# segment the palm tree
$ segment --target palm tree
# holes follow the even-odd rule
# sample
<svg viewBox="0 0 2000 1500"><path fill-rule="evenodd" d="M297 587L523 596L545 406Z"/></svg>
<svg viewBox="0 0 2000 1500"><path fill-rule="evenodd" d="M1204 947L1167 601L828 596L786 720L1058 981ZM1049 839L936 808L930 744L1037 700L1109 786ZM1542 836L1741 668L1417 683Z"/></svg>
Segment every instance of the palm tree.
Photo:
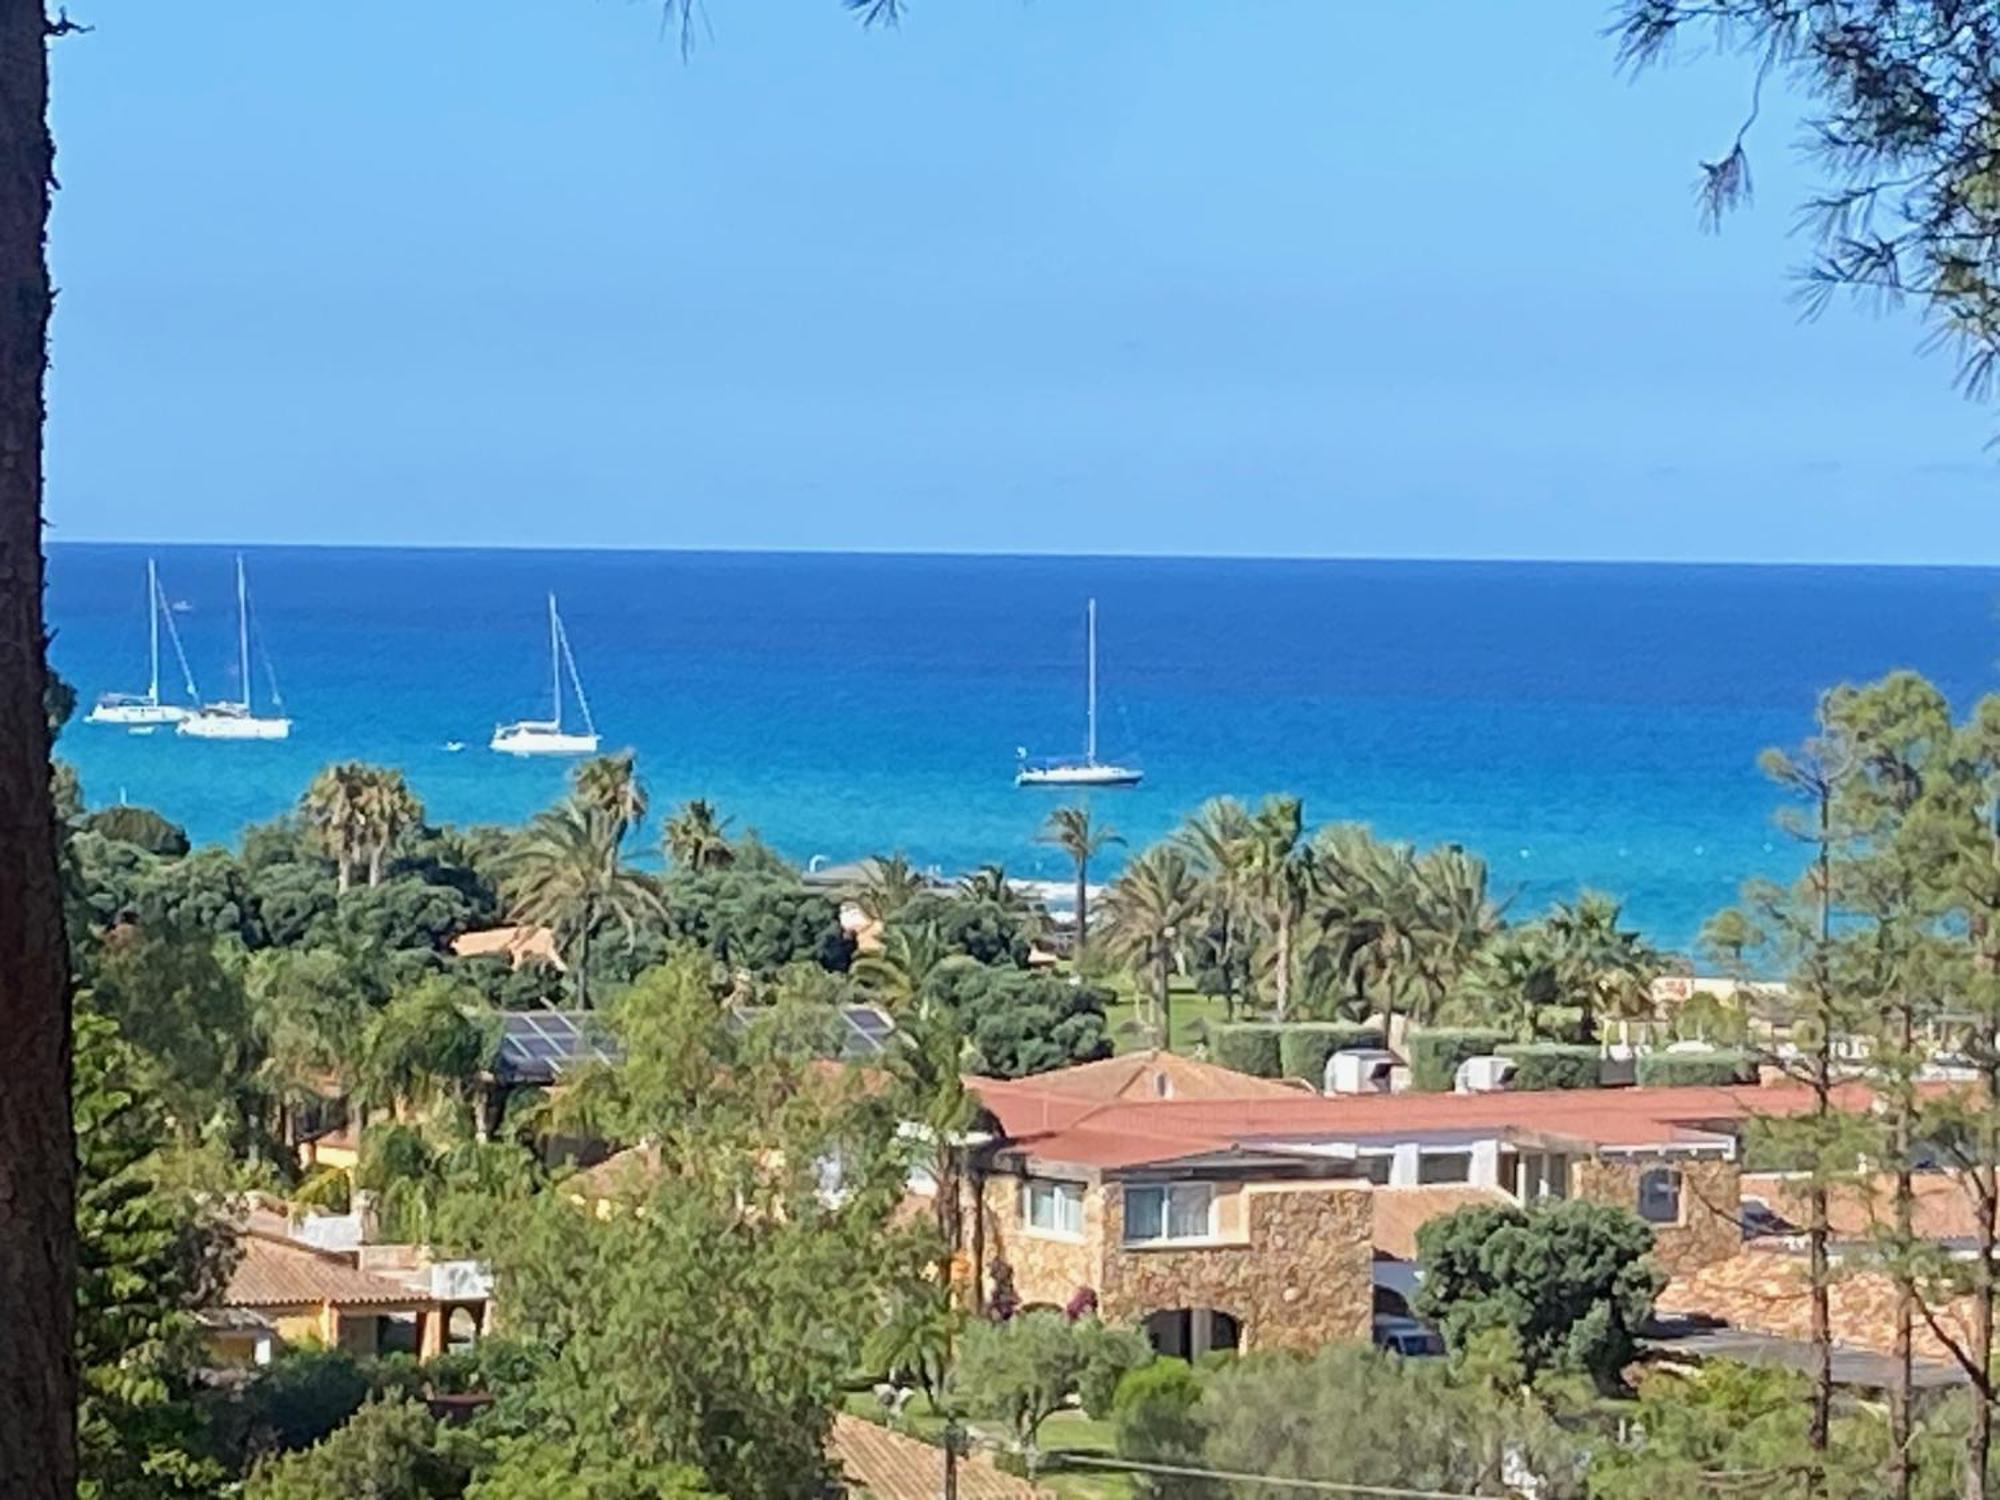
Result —
<svg viewBox="0 0 2000 1500"><path fill-rule="evenodd" d="M600 811L572 798L536 816L511 848L507 892L516 921L549 928L575 975L578 1005L589 1008L590 947L595 929L607 918L620 922L630 942L640 917L664 909L658 892L647 878L621 863L619 826Z"/></svg>
<svg viewBox="0 0 2000 1500"><path fill-rule="evenodd" d="M1585 1009L1587 1029L1603 1014L1631 1017L1650 1013L1650 985L1664 967L1662 957L1636 930L1621 928L1622 906L1605 894L1585 891L1572 903L1556 903L1544 921L1555 946L1557 972L1569 1001Z"/></svg>
<svg viewBox="0 0 2000 1500"><path fill-rule="evenodd" d="M1294 978L1294 938L1316 878L1313 848L1301 842L1303 827L1301 800L1292 796L1267 796L1252 820L1253 830L1246 867L1248 882L1274 943L1275 1015L1280 1021L1288 1017Z"/></svg>
<svg viewBox="0 0 2000 1500"><path fill-rule="evenodd" d="M572 772L572 797L582 806L602 818L613 831L615 844L621 845L627 834L643 822L649 806L646 792L636 773L636 755L629 750L586 759Z"/></svg>
<svg viewBox="0 0 2000 1500"><path fill-rule="evenodd" d="M372 888L381 884L385 874L389 853L407 830L422 824L424 810L400 771L386 768L356 768L363 772L357 799L361 825L361 836L368 869L368 885Z"/></svg>
<svg viewBox="0 0 2000 1500"><path fill-rule="evenodd" d="M351 876L367 837L363 802L365 779L370 768L351 762L324 767L313 779L302 798L300 807L320 846L336 867L337 890L343 894L351 887Z"/></svg>
<svg viewBox="0 0 2000 1500"><path fill-rule="evenodd" d="M934 922L886 927L879 949L855 956L849 971L855 982L883 1006L899 1016L920 1010L927 979L944 965L958 959L969 964L977 962L946 947Z"/></svg>
<svg viewBox="0 0 2000 1500"><path fill-rule="evenodd" d="M664 848L669 860L676 868L692 873L725 868L734 862L735 854L727 836L727 822L719 817L713 805L704 799L692 799L682 805L666 825L663 837Z"/></svg>
<svg viewBox="0 0 2000 1500"><path fill-rule="evenodd" d="M1109 825L1095 825L1087 806L1057 807L1051 811L1039 836L1041 842L1059 847L1071 858L1075 871L1075 957L1080 963L1085 953L1088 934L1088 870L1090 861L1108 847L1125 841Z"/></svg>
<svg viewBox="0 0 2000 1500"><path fill-rule="evenodd" d="M1210 800L1175 834L1176 841L1186 854L1199 885L1210 932L1214 935L1217 965L1222 978L1225 1015L1233 1021L1237 1002L1236 987L1251 919L1247 876L1254 828L1249 812L1235 798L1223 797Z"/></svg>
<svg viewBox="0 0 2000 1500"><path fill-rule="evenodd" d="M851 892L851 898L872 921L885 924L926 890L929 882L901 853L870 859L861 881Z"/></svg>
<svg viewBox="0 0 2000 1500"><path fill-rule="evenodd" d="M1422 1009L1417 1020L1433 1021L1452 990L1502 928L1501 910L1490 898L1486 863L1454 843L1425 852L1417 861L1414 872L1421 922L1415 959Z"/></svg>
<svg viewBox="0 0 2000 1500"><path fill-rule="evenodd" d="M1171 843L1151 847L1126 866L1107 892L1107 938L1113 952L1141 975L1150 975L1153 982L1152 1022L1162 1047L1172 1050L1170 986L1173 968L1186 926L1200 910L1200 890L1184 853Z"/></svg>

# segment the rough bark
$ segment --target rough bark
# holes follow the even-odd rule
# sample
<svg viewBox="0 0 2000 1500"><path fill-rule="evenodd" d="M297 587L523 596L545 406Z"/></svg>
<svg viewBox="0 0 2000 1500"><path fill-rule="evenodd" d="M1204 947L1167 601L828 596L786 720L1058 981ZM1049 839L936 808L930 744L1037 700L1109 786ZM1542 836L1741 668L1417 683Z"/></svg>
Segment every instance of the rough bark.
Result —
<svg viewBox="0 0 2000 1500"><path fill-rule="evenodd" d="M1079 856L1076 862L1076 888L1075 893L1076 935L1072 962L1080 963L1084 956L1087 941L1088 919L1087 913L1088 899L1087 885L1088 879L1088 869L1087 858Z"/></svg>
<svg viewBox="0 0 2000 1500"><path fill-rule="evenodd" d="M14 1500L68 1500L75 1490L73 1307L75 1157L70 1114L70 1025L46 711L41 537L42 445L47 328L52 297L45 252L53 151L47 125L47 20L38 0L0 0L0 336L0 1036L8 1072L0 1093L0 1492Z"/></svg>
<svg viewBox="0 0 2000 1500"><path fill-rule="evenodd" d="M1824 1159L1816 1162L1808 1198L1808 1238L1812 1396L1808 1432L1811 1461L1807 1476L1807 1495L1815 1500L1826 1495L1826 1456L1830 1441L1833 1388L1830 1301L1830 1221ZM1833 998L1829 967L1832 938L1832 797L1830 783L1822 780L1817 791L1817 852L1814 865L1818 904L1813 982L1820 1008L1819 1038L1812 1054L1811 1084L1814 1096L1815 1154L1824 1155L1832 1115L1833 1059Z"/></svg>

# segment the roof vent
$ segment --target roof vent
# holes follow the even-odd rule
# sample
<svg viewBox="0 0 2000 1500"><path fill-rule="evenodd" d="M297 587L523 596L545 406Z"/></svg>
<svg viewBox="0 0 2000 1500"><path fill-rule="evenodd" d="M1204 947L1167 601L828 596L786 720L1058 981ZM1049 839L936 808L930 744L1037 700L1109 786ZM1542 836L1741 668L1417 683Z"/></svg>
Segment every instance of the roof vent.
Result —
<svg viewBox="0 0 2000 1500"><path fill-rule="evenodd" d="M1154 1076L1154 1090L1156 1097L1163 1099L1171 1097L1172 1091L1171 1081L1165 1071L1157 1071Z"/></svg>

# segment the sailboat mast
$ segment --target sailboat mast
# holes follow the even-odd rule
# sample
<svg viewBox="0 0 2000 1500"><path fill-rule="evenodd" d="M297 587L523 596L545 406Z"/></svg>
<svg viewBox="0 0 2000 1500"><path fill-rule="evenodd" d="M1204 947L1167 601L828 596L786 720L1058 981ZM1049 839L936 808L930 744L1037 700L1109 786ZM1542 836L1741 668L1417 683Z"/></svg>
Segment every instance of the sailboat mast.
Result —
<svg viewBox="0 0 2000 1500"><path fill-rule="evenodd" d="M147 565L147 612L149 623L149 676L148 703L157 707L159 700L159 625L160 603L155 561L149 557Z"/></svg>
<svg viewBox="0 0 2000 1500"><path fill-rule="evenodd" d="M239 678L245 715L249 715L252 707L252 698L247 625L247 588L243 558L239 552L236 559L237 588L239 612Z"/></svg>
<svg viewBox="0 0 2000 1500"><path fill-rule="evenodd" d="M1086 763L1095 765L1097 756L1097 670L1096 601L1092 597L1087 603L1087 722Z"/></svg>
<svg viewBox="0 0 2000 1500"><path fill-rule="evenodd" d="M549 609L553 718L556 727L559 732L563 716L562 709L560 627L555 594L551 592L548 597Z"/></svg>

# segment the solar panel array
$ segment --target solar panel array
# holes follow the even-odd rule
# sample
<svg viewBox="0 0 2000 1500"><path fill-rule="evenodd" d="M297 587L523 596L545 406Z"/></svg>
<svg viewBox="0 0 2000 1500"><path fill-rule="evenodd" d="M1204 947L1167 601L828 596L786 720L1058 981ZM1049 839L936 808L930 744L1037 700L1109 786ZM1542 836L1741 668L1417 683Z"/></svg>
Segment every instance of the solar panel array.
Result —
<svg viewBox="0 0 2000 1500"><path fill-rule="evenodd" d="M614 1044L598 1018L587 1013L542 1010L505 1013L495 1073L502 1081L532 1084L553 1083L577 1067L592 1062L614 1062L618 1058Z"/></svg>
<svg viewBox="0 0 2000 1500"><path fill-rule="evenodd" d="M847 1060L865 1060L877 1057L885 1050L895 1032L894 1022L884 1011L873 1005L858 1004L837 1007L836 1055ZM768 1012L757 1008L737 1007L729 1013L730 1024L740 1032L746 1030Z"/></svg>
<svg viewBox="0 0 2000 1500"><path fill-rule="evenodd" d="M886 1048L895 1029L893 1022L885 1012L872 1005L852 1005L842 1007L842 1018L848 1030L842 1055L852 1058L877 1056Z"/></svg>

